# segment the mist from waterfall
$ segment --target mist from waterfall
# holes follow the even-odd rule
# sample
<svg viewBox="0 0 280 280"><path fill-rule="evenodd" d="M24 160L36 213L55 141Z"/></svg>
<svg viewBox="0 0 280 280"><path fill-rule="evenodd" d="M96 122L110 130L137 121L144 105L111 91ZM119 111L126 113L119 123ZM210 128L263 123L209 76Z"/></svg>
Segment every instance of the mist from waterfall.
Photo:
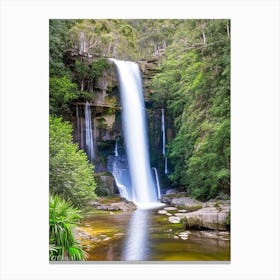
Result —
<svg viewBox="0 0 280 280"><path fill-rule="evenodd" d="M165 124L164 113L164 109L161 109L161 123L162 139L162 155L165 156L165 145L166 147L165 138Z"/></svg>

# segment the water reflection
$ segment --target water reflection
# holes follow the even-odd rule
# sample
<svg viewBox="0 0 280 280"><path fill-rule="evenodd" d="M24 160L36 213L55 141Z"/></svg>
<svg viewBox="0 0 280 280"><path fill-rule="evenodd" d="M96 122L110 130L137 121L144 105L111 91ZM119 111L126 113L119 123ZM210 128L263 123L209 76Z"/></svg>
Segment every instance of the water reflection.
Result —
<svg viewBox="0 0 280 280"><path fill-rule="evenodd" d="M141 261L146 260L149 253L149 241L148 239L150 223L150 215L149 210L139 209L132 214L130 219L127 232L127 236L122 254L122 260L129 261Z"/></svg>

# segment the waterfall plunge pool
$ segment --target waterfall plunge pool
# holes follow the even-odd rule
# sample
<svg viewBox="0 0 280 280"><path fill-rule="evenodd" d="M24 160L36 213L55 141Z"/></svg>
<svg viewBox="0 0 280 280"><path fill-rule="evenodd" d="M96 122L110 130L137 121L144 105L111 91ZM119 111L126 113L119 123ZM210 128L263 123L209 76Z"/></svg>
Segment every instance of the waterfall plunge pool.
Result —
<svg viewBox="0 0 280 280"><path fill-rule="evenodd" d="M164 207L156 209L139 209L133 212L112 212L97 210L89 212L80 226L76 229L78 238L89 255L87 261L230 261L230 235L228 231L201 230L185 230L183 223L172 223L168 220L169 216L160 214L157 212Z"/></svg>

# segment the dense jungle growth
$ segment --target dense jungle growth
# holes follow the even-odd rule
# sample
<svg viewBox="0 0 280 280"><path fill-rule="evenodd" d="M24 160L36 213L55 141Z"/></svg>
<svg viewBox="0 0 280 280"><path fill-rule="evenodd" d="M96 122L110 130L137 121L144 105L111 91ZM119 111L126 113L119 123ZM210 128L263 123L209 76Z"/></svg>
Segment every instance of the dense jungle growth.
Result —
<svg viewBox="0 0 280 280"><path fill-rule="evenodd" d="M71 229L82 218L81 209L90 201L96 197L95 190L98 186L93 164L89 162L85 153L73 140L73 130L71 119L75 113L75 102L95 101L96 97L94 89L97 85L98 79L105 71L109 71L113 67L106 58L113 58L136 61L157 59L157 66L154 74L150 79L150 87L149 102L152 108L164 108L168 119L169 139L167 147L167 156L169 161L168 186L186 192L192 197L205 201L218 196L224 199L230 198L230 20L194 19L190 20L166 19L155 20L137 19L122 20L118 19L85 19L61 20L49 21L49 43L50 147L49 171L50 179L50 260L84 260L87 256L75 239ZM115 99L109 96L107 100L115 103ZM112 115L115 111L107 109L107 113Z"/></svg>

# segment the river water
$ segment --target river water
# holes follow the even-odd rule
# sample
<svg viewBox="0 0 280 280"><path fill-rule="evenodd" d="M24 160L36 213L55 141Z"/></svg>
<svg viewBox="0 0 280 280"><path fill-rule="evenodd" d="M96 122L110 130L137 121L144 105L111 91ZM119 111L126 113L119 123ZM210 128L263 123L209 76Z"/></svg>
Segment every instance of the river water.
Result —
<svg viewBox="0 0 280 280"><path fill-rule="evenodd" d="M230 233L226 231L202 230L186 230L183 223L171 223L166 215L159 214L157 209L148 210L137 210L133 212L108 212L96 210L88 213L82 224L77 228L81 242L88 255L88 261L230 261Z"/></svg>

